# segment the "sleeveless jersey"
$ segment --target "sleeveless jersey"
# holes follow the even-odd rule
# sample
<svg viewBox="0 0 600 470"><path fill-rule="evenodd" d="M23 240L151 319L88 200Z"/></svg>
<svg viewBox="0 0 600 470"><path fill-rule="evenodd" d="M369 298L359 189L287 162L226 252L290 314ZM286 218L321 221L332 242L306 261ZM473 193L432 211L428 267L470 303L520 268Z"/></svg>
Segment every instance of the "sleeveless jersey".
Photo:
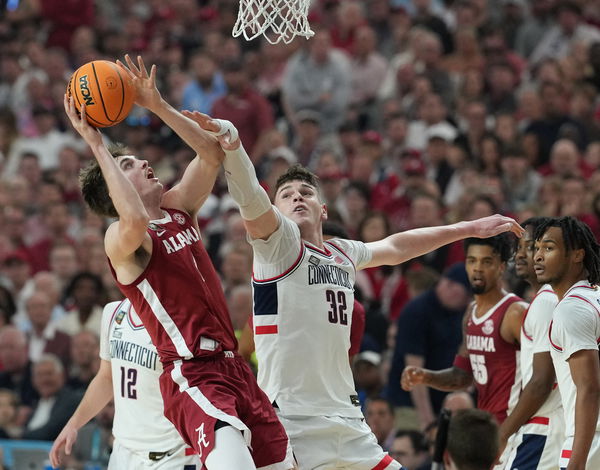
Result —
<svg viewBox="0 0 600 470"><path fill-rule="evenodd" d="M597 350L600 339L600 288L593 286L587 281L579 281L570 288L555 308L549 332L552 356L563 406L566 428L565 434L567 438L575 436L575 407L577 391L571 376L568 360L574 353L583 350ZM596 432L600 431L600 417L596 426Z"/></svg>
<svg viewBox="0 0 600 470"><path fill-rule="evenodd" d="M146 268L135 281L127 285L117 282L120 289L130 301L144 324L163 362L190 358L228 350L237 350L237 343L223 293L220 280L203 245L197 227L187 213L172 209L162 209L165 216L161 219L151 221L147 230L152 240L152 255Z"/></svg>
<svg viewBox="0 0 600 470"><path fill-rule="evenodd" d="M113 426L113 435L125 447L135 452L158 452L167 451L185 444L171 422L166 419L163 413L163 402L159 388L159 377L162 372L162 367L155 348L141 321L127 300L107 304L103 312L100 351L100 358L110 361L111 365L115 411Z"/></svg>
<svg viewBox="0 0 600 470"><path fill-rule="evenodd" d="M521 375L518 360L519 347L508 343L501 337L500 329L503 318L509 306L523 300L513 294L506 294L499 302L481 317L476 317L474 307L468 318L466 332L466 344L473 375L478 394L477 407L495 415L499 423L503 422L518 400L521 384Z"/></svg>
<svg viewBox="0 0 600 470"><path fill-rule="evenodd" d="M531 378L533 373L533 358L535 353L550 352L550 344L548 338L548 331L552 317L553 311L558 301L557 296L549 285L544 285L539 289L525 313L523 317L520 338L520 361L522 376L522 390L527 385ZM536 417L549 418L556 410L562 406L559 392L556 386L552 391L547 399L535 414Z"/></svg>
<svg viewBox="0 0 600 470"><path fill-rule="evenodd" d="M364 243L337 239L325 242L322 250L302 240L297 225L276 211L280 224L268 240L251 240L254 250L253 284L254 294L254 329L258 368L258 382L271 401L276 403L284 416L325 416L362 417L348 356L353 315L355 268L370 261L371 254Z"/></svg>

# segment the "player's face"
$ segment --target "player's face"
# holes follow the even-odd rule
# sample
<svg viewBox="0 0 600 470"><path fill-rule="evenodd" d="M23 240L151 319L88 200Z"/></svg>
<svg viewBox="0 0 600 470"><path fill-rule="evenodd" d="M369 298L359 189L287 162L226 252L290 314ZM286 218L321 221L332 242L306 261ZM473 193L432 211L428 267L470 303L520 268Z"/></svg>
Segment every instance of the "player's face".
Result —
<svg viewBox="0 0 600 470"><path fill-rule="evenodd" d="M117 158L117 163L126 176L133 185L140 195L142 195L150 191L158 189L162 190L162 185L154 174L153 169L149 166L147 161L139 159L133 156L122 156Z"/></svg>
<svg viewBox="0 0 600 470"><path fill-rule="evenodd" d="M469 280L474 294L479 295L486 293L493 289L498 287L501 278L505 268L505 264L500 260L500 256L495 252L491 246L483 245L470 245L467 252L465 265Z"/></svg>
<svg viewBox="0 0 600 470"><path fill-rule="evenodd" d="M275 205L283 214L292 220L301 228L317 228L320 222L326 219L327 215L325 205L321 203L317 189L313 186L303 181L290 181L279 188L275 197Z"/></svg>
<svg viewBox="0 0 600 470"><path fill-rule="evenodd" d="M534 262L533 258L535 250L535 241L533 237L533 226L528 225L525 232L521 238L519 239L515 256L515 269L517 277L527 281L536 279L535 275Z"/></svg>
<svg viewBox="0 0 600 470"><path fill-rule="evenodd" d="M534 265L534 269L538 282L543 283L548 283L553 285L561 281L569 269L569 262L566 249L563 238L561 227L549 227L539 240L535 242Z"/></svg>

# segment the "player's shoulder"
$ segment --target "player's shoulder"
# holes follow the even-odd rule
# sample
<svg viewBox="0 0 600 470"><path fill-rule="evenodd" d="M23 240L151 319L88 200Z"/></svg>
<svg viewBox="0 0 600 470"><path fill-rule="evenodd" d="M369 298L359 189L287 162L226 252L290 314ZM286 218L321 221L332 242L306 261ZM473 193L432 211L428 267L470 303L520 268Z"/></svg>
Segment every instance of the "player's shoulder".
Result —
<svg viewBox="0 0 600 470"><path fill-rule="evenodd" d="M103 309L102 316L105 317L112 317L117 311L126 309L129 304L129 299L122 299L124 300L110 302L105 305Z"/></svg>

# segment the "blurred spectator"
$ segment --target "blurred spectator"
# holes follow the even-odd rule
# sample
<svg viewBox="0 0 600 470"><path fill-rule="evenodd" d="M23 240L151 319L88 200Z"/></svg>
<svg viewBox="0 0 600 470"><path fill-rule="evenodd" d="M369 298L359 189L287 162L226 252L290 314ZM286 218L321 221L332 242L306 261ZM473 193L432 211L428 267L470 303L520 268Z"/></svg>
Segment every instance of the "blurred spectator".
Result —
<svg viewBox="0 0 600 470"><path fill-rule="evenodd" d="M283 99L285 104L286 114L292 125L296 125L298 111L305 109L311 109L319 112L322 116L321 127L324 133L332 132L338 129L343 122L348 104L350 92L350 83L349 60L339 51L332 49L330 35L327 30L316 28L315 35L307 45L308 49L296 52L289 61L283 84Z"/></svg>
<svg viewBox="0 0 600 470"><path fill-rule="evenodd" d="M470 297L470 287L463 263L458 263L446 270L435 287L412 299L405 307L400 315L392 365L388 381L387 397L399 408L397 416L407 426L410 422L416 427L422 429L435 419L446 393L430 389L424 386L415 387L411 392L406 392L400 388L400 377L405 365L415 365L421 367L450 367L456 352L462 340L462 319Z"/></svg>
<svg viewBox="0 0 600 470"><path fill-rule="evenodd" d="M215 100L212 107L211 114L214 118L226 119L232 122L239 132L240 138L252 159L256 162L259 156L255 147L267 131L271 130L274 121L272 108L269 102L250 85L244 65L240 60L223 63L222 67L227 90L223 96Z"/></svg>
<svg viewBox="0 0 600 470"><path fill-rule="evenodd" d="M392 404L384 398L376 397L378 398L372 398L366 401L365 410L365 419L378 441L378 444L382 447L384 451L389 451L395 437L394 422L394 413Z"/></svg>
<svg viewBox="0 0 600 470"><path fill-rule="evenodd" d="M68 373L67 384L70 388L84 392L92 379L94 378L100 366L99 349L99 340L98 333L90 330L83 330L72 336L70 343L70 362L71 366Z"/></svg>
<svg viewBox="0 0 600 470"><path fill-rule="evenodd" d="M473 27L462 27L455 32L454 37L455 48L454 52L445 56L443 60L443 67L451 76L455 84L469 69L483 70L484 64L484 59L479 47L477 32Z"/></svg>
<svg viewBox="0 0 600 470"><path fill-rule="evenodd" d="M512 147L504 150L500 164L502 169L503 183L507 197L508 209L512 212L516 212L520 210L524 207L532 204L537 200L537 196L542 183L542 177L532 169L523 151L518 147Z"/></svg>
<svg viewBox="0 0 600 470"><path fill-rule="evenodd" d="M198 51L191 56L189 60L189 66L191 78L183 90L183 95L182 108L188 110L196 110L206 114L210 114L214 102L221 97L227 92L227 87L220 71L218 70L217 65L213 57L203 51Z"/></svg>
<svg viewBox="0 0 600 470"><path fill-rule="evenodd" d="M21 427L16 423L18 415L18 410L19 400L17 395L11 390L0 388L0 439L10 439L18 437L21 432Z"/></svg>
<svg viewBox="0 0 600 470"><path fill-rule="evenodd" d="M531 54L530 61L535 64L547 57L559 59L569 54L574 43L582 41L588 44L600 40L600 31L595 27L585 24L583 20L581 7L574 1L567 0L557 1L555 9L557 24L547 30Z"/></svg>
<svg viewBox="0 0 600 470"><path fill-rule="evenodd" d="M19 421L22 425L22 418L27 416L28 411L38 397L37 391L33 388L31 377L31 362L29 358L27 340L25 334L12 325L8 325L0 328L0 362L2 365L2 370L0 373L0 388L9 389L17 394L21 408L19 412Z"/></svg>
<svg viewBox="0 0 600 470"><path fill-rule="evenodd" d="M43 354L48 353L54 354L59 359L60 359L65 367L70 363L70 352L71 340L70 336L56 329L56 321L52 320L52 313L53 305L51 300L44 292L35 292L25 301L26 311L31 325L31 329L28 335L29 349L29 360L34 363L38 361Z"/></svg>
<svg viewBox="0 0 600 470"><path fill-rule="evenodd" d="M227 303L233 327L237 335L241 333L252 314L253 310L253 298L251 285L245 284L240 284L231 289L227 298Z"/></svg>
<svg viewBox="0 0 600 470"><path fill-rule="evenodd" d="M356 390L362 407L364 407L367 400L379 397L384 385L381 368L382 362L382 358L380 354L373 351L367 350L358 354L354 359L353 368L353 372Z"/></svg>
<svg viewBox="0 0 600 470"><path fill-rule="evenodd" d="M401 463L406 470L423 470L430 467L428 445L426 438L421 432L414 430L401 430L397 431L389 453L397 461Z"/></svg>
<svg viewBox="0 0 600 470"><path fill-rule="evenodd" d="M71 281L78 269L78 263L76 250L74 246L70 244L64 243L55 245L50 249L49 258L50 271L57 276L61 290L64 290Z"/></svg>
<svg viewBox="0 0 600 470"><path fill-rule="evenodd" d="M409 124L406 146L411 149L422 150L426 147L429 129L435 126L436 131L443 132L448 139L454 139L457 133L455 127L446 121L447 113L447 109L440 95L433 93L426 96L419 109L420 119Z"/></svg>
<svg viewBox="0 0 600 470"><path fill-rule="evenodd" d="M553 24L552 9L554 0L532 0L530 3L529 15L519 27L516 32L515 43L515 49L517 53L523 57L528 58L537 46L544 35Z"/></svg>
<svg viewBox="0 0 600 470"><path fill-rule="evenodd" d="M432 0L414 0L412 3L414 7L413 22L414 25L423 27L433 32L438 38L443 47L443 53L447 54L452 51L453 47L452 37L446 25L442 19L436 15L432 8Z"/></svg>
<svg viewBox="0 0 600 470"><path fill-rule="evenodd" d="M463 391L455 391L448 394L445 398L441 407L449 410L453 412L463 409L470 409L475 408L475 402L472 395L467 392Z"/></svg>
<svg viewBox="0 0 600 470"><path fill-rule="evenodd" d="M224 248L222 255L221 271L222 273L222 283L224 292L227 297L233 288L240 285L249 286L252 273L252 250L250 246L247 242L238 242L231 244Z"/></svg>
<svg viewBox="0 0 600 470"><path fill-rule="evenodd" d="M55 439L75 410L79 403L81 395L69 389L64 387L65 381L64 367L59 359L51 354L45 354L33 365L32 374L33 386L40 396L25 427L22 438L28 440L42 440L51 441Z"/></svg>
<svg viewBox="0 0 600 470"><path fill-rule="evenodd" d="M86 329L96 332L100 332L102 308L101 305L105 304L105 290L101 279L96 275L86 272L79 272L71 281L65 290L65 304L67 307L67 314L60 319L58 323L58 329L72 336Z"/></svg>
<svg viewBox="0 0 600 470"><path fill-rule="evenodd" d="M498 425L490 413L480 410L459 410L451 417L446 448L444 456L444 466L449 470L489 470L496 460L498 453Z"/></svg>
<svg viewBox="0 0 600 470"><path fill-rule="evenodd" d="M14 251L5 255L0 272L7 282L5 286L9 288L11 294L19 306L22 302L21 292L31 274L31 269L27 255L21 251Z"/></svg>
<svg viewBox="0 0 600 470"><path fill-rule="evenodd" d="M542 166L538 171L544 176L555 175L563 178L571 176L580 176L586 178L590 176L592 171L583 160L575 143L568 139L560 139L552 146L550 156L549 164Z"/></svg>
<svg viewBox="0 0 600 470"><path fill-rule="evenodd" d="M356 46L359 41L359 28L365 24L365 4L356 0L347 0L338 4L335 11L335 24L330 28L332 45L336 48L341 49L348 53L351 53L356 50Z"/></svg>

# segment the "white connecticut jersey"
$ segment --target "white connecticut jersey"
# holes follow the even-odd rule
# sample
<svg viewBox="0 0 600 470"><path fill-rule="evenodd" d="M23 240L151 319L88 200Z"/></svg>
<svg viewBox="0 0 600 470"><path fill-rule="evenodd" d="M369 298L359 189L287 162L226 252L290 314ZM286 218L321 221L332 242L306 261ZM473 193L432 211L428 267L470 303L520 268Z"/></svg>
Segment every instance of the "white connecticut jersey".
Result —
<svg viewBox="0 0 600 470"><path fill-rule="evenodd" d="M558 302L557 296L549 285L544 285L539 289L524 315L520 336L521 340L520 358L522 377L522 388L524 389L531 379L533 372L533 362L534 354L539 353L549 353L551 349L548 334L553 312ZM548 398L535 414L536 417L543 418L549 418L556 410L562 406L559 392L556 386L550 394Z"/></svg>
<svg viewBox="0 0 600 470"><path fill-rule="evenodd" d="M162 367L155 348L145 328L128 300L106 304L103 312L101 336L100 357L105 360L110 361L111 365L115 410L113 425L113 435L124 446L133 451L146 452L158 452L169 451L185 444L171 422L166 419L163 413L163 402L159 387L159 377L162 372Z"/></svg>
<svg viewBox="0 0 600 470"><path fill-rule="evenodd" d="M564 411L566 426L566 438L574 436L574 429L576 394L576 388L571 376L568 360L574 353L584 350L597 350L600 337L600 290L597 286L593 286L587 281L579 281L570 288L554 310L550 331L551 351ZM596 426L596 431L600 431L600 417Z"/></svg>
<svg viewBox="0 0 600 470"><path fill-rule="evenodd" d="M353 308L356 269L370 261L371 253L364 243L337 239L325 242L323 250L302 240L298 226L275 210L279 220L279 228L266 240L250 240L254 250L253 282L254 296L254 329L258 368L258 382L271 401L276 403L284 416L325 416L362 417L353 381L348 355Z"/></svg>

